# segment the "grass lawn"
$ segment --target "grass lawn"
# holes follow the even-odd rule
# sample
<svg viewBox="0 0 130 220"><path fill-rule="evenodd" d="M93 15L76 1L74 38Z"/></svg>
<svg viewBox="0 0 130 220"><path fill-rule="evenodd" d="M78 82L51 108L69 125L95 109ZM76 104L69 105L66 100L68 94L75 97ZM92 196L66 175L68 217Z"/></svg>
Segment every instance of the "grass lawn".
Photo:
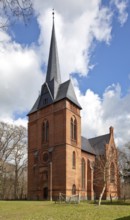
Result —
<svg viewBox="0 0 130 220"><path fill-rule="evenodd" d="M115 202L112 204L104 202L99 208L99 206L94 204L90 204L89 202L82 202L79 204L55 204L54 202L34 201L0 201L0 220L124 220L130 220L130 201L123 204Z"/></svg>

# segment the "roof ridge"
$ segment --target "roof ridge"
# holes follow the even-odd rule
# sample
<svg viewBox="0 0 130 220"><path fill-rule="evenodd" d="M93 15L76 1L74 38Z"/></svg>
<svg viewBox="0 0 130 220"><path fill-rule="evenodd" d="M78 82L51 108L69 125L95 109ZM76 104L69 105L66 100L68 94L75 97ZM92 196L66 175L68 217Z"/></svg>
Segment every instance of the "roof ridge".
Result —
<svg viewBox="0 0 130 220"><path fill-rule="evenodd" d="M48 89L49 93L51 96L52 100L54 100L54 98L53 97L50 89L47 82L45 82L46 85Z"/></svg>
<svg viewBox="0 0 130 220"><path fill-rule="evenodd" d="M62 85L67 83L71 80L70 79L60 84L61 87Z"/></svg>
<svg viewBox="0 0 130 220"><path fill-rule="evenodd" d="M89 140L102 137L105 136L110 135L110 133L108 133L103 135L92 137L94 138L92 138L87 139Z"/></svg>

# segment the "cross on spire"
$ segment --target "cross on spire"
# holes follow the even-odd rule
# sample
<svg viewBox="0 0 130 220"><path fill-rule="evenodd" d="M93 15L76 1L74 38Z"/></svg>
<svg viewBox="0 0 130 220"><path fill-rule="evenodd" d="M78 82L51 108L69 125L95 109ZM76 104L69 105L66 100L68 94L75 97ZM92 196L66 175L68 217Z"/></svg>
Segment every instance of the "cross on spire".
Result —
<svg viewBox="0 0 130 220"><path fill-rule="evenodd" d="M53 20L54 22L55 15L55 11L56 10L52 9L52 14Z"/></svg>

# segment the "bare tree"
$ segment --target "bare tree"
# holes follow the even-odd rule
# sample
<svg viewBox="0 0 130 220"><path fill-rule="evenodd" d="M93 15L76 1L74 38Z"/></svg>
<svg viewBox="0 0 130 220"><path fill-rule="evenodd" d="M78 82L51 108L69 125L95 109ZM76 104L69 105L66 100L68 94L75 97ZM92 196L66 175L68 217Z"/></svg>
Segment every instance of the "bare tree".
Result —
<svg viewBox="0 0 130 220"><path fill-rule="evenodd" d="M10 156L11 160L15 167L14 178L14 198L17 199L19 198L20 186L21 177L23 177L25 169L26 169L27 165L27 132L25 128L21 126L17 126L16 128L15 126L15 145L13 147L13 151L12 149L11 154Z"/></svg>
<svg viewBox="0 0 130 220"><path fill-rule="evenodd" d="M14 146L14 140L15 134L13 125L10 125L3 122L0 122L0 159L1 159L3 163L8 160L10 154L12 150L13 144Z"/></svg>
<svg viewBox="0 0 130 220"><path fill-rule="evenodd" d="M0 0L0 28L5 28L12 22L14 22L18 20L19 19L23 20L25 24L27 24L33 12L32 1L30 0Z"/></svg>
<svg viewBox="0 0 130 220"><path fill-rule="evenodd" d="M130 198L130 142L128 142L128 143L124 145L124 147L119 150L119 166L120 172L121 188L121 197L125 198L123 199Z"/></svg>
<svg viewBox="0 0 130 220"><path fill-rule="evenodd" d="M13 143L13 139L14 133L13 127L5 123L1 122L0 125L0 198L4 198L6 183L6 173L7 175L5 165L6 163L9 159L10 154L12 150Z"/></svg>
<svg viewBox="0 0 130 220"><path fill-rule="evenodd" d="M9 189L12 190L12 197L16 199L17 197L18 199L21 190L20 187L23 186L20 181L22 181L26 179L25 177L27 162L27 132L25 128L21 126L16 126L10 125L6 123L0 122L0 197L1 199L5 199L7 197L7 193Z"/></svg>
<svg viewBox="0 0 130 220"><path fill-rule="evenodd" d="M115 162L115 154L117 154L117 153L116 149L115 152L109 152L109 154L105 155L97 155L95 160L94 167L94 186L95 190L94 191L98 192L98 196L99 198L98 204L100 205L104 194L106 190L109 191L110 195L110 196L112 199L111 194L112 193L109 187L110 185L112 186L111 189L113 188L115 190L115 192L118 187L118 173L117 166L116 168L114 164Z"/></svg>

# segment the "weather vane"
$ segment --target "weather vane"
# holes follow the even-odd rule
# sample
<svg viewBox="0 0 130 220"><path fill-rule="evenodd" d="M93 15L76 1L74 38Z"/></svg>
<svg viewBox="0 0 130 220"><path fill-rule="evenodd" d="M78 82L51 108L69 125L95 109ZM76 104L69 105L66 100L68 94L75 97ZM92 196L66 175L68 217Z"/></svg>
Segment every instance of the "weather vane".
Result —
<svg viewBox="0 0 130 220"><path fill-rule="evenodd" d="M52 9L52 13L53 19L54 20L55 13L54 9Z"/></svg>

